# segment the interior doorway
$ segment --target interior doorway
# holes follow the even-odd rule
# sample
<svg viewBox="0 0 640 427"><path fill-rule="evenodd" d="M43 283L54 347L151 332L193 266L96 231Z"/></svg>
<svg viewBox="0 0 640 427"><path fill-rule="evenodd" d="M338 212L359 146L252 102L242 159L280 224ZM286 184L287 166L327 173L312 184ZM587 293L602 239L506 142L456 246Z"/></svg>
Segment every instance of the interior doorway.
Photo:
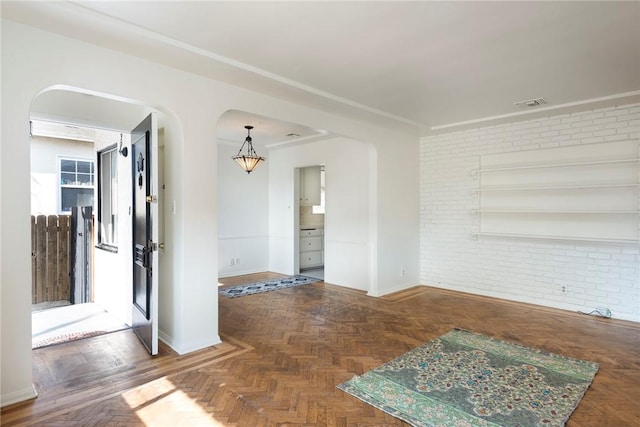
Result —
<svg viewBox="0 0 640 427"><path fill-rule="evenodd" d="M325 165L313 165L297 169L298 183L298 207L299 217L297 222L298 228L295 233L298 237L298 246L299 250L297 254L299 270L300 274L324 280L325 256L325 203L326 199L325 188Z"/></svg>

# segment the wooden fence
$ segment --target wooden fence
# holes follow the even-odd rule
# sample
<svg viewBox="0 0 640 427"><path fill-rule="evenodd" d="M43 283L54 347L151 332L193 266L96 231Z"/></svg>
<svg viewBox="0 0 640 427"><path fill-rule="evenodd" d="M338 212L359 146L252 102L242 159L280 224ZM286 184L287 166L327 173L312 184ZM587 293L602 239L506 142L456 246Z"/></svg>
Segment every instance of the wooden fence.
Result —
<svg viewBox="0 0 640 427"><path fill-rule="evenodd" d="M31 216L32 261L32 304L51 301L70 300L70 225L71 217L65 215Z"/></svg>

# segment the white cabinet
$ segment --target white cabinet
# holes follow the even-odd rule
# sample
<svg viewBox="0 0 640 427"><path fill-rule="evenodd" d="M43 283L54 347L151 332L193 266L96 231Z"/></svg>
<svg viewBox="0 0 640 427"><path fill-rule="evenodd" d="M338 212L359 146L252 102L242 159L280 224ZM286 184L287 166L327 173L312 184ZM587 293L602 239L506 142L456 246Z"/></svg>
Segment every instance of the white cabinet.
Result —
<svg viewBox="0 0 640 427"><path fill-rule="evenodd" d="M323 236L323 229L321 228L312 227L306 228L308 227L303 227L300 232L300 236L301 238L318 236Z"/></svg>
<svg viewBox="0 0 640 427"><path fill-rule="evenodd" d="M312 206L321 204L321 166L313 166L311 167L307 167L300 169L300 189L299 202L301 206Z"/></svg>
<svg viewBox="0 0 640 427"><path fill-rule="evenodd" d="M320 267L323 266L323 232L322 228L305 228L300 231L299 260L300 269Z"/></svg>
<svg viewBox="0 0 640 427"><path fill-rule="evenodd" d="M307 237L301 239L301 243L300 248L301 250L310 251L321 251L322 249L322 237Z"/></svg>
<svg viewBox="0 0 640 427"><path fill-rule="evenodd" d="M309 252L301 253L300 262L300 269L307 268L320 267L323 265L322 258L322 251L315 251L313 252Z"/></svg>

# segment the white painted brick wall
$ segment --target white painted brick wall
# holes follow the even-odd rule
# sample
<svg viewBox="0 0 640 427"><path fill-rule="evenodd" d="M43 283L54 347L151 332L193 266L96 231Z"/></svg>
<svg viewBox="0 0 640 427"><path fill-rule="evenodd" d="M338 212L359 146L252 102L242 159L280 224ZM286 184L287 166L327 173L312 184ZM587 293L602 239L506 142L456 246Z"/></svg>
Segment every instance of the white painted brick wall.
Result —
<svg viewBox="0 0 640 427"><path fill-rule="evenodd" d="M478 168L481 155L573 145L625 140L640 140L640 104L634 104L444 134L422 138L420 154L421 170L420 180L421 259L420 274L421 283L444 288L575 311L590 312L597 307L608 307L615 318L640 321L640 248L580 242L481 238L475 241L469 236L478 229L478 217L472 211L477 208L476 184L470 171ZM563 295L561 287L566 285L568 292Z"/></svg>

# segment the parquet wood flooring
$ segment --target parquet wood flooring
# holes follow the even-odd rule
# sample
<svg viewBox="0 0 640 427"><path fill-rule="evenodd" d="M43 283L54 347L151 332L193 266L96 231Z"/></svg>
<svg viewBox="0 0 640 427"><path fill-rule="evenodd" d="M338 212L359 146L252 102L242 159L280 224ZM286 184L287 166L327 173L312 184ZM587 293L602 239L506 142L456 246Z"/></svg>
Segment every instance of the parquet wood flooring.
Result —
<svg viewBox="0 0 640 427"><path fill-rule="evenodd" d="M381 298L368 297L364 292L318 282L307 285L233 299L219 297L220 329L224 343L181 357L163 344L157 357L149 357L130 331L34 350L34 378L40 397L36 400L2 409L2 425L93 426L175 426L402 426L406 424L336 389L336 385L383 363L455 327L467 329L513 342L599 363L600 369L591 387L566 425L572 427L599 426L640 426L640 406L635 402L640 391L640 324L600 319L566 312L420 286ZM220 280L228 286L275 277L270 272Z"/></svg>

